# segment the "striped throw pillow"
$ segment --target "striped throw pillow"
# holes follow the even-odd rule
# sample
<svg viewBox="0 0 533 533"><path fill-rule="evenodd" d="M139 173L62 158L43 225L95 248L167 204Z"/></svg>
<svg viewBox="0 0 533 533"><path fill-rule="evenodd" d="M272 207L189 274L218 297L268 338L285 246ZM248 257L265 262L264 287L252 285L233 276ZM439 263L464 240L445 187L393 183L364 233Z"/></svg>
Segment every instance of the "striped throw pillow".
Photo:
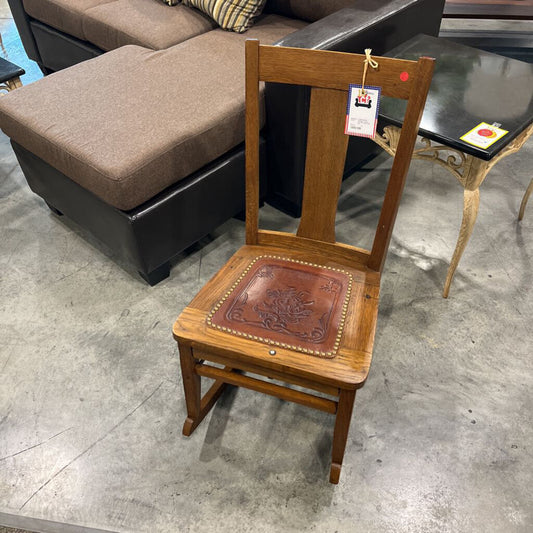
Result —
<svg viewBox="0 0 533 533"><path fill-rule="evenodd" d="M173 6L178 4L180 0L161 0L165 3L170 6Z"/></svg>
<svg viewBox="0 0 533 533"><path fill-rule="evenodd" d="M196 8L208 15L223 29L240 33L245 32L253 23L255 18L261 13L267 0L183 0L183 5Z"/></svg>

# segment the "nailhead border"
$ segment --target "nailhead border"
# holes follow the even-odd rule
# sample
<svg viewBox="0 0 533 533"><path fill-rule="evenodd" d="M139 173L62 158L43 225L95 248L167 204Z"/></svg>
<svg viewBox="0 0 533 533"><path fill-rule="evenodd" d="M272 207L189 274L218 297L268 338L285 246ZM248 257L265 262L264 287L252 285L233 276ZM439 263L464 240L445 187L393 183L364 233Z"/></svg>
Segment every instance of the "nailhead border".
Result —
<svg viewBox="0 0 533 533"><path fill-rule="evenodd" d="M206 320L207 325L220 331L267 344L315 356L326 358L332 358L336 356L338 351L346 319L348 307L352 289L353 279L352 274L342 269L274 255L262 255L255 258L243 271L236 281L217 304L213 308L208 314ZM252 268L256 262L262 259L274 259L343 273L348 276L348 285L343 305L337 333L334 344L334 349L330 351L313 350L294 345L292 345L241 332L237 330L217 325L212 323L212 318Z"/></svg>

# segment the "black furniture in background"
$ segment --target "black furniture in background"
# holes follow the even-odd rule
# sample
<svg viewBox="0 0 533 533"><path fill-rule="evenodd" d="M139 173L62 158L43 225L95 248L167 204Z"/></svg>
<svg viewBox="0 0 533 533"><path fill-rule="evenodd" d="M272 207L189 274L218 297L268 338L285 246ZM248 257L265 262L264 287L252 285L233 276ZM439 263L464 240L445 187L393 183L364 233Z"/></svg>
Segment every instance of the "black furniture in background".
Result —
<svg viewBox="0 0 533 533"><path fill-rule="evenodd" d="M425 146L414 151L413 158L423 159L443 165L460 183L464 189L463 217L458 239L444 285L443 296L447 297L455 271L473 230L479 207L479 188L494 165L501 159L518 151L533 132L533 65L452 42L445 39L419 35L390 51L387 55L405 59L416 59L424 54L437 59L432 83L418 133L426 139ZM402 124L405 108L399 101L383 98L380 107L381 126L387 125L383 136L377 135L376 142L392 155L395 151L395 129ZM482 123L497 125L508 133L486 148L481 148L460 139ZM522 216L530 189L524 196L519 218ZM485 134L491 132L485 127L481 127Z"/></svg>

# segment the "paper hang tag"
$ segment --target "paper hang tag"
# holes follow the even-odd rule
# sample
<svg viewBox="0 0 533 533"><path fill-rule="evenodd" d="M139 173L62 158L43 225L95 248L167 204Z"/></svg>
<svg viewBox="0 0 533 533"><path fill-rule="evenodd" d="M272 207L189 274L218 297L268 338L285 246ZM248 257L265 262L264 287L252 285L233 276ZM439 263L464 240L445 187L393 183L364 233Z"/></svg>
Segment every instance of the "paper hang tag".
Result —
<svg viewBox="0 0 533 533"><path fill-rule="evenodd" d="M502 124L495 123L491 125L487 123L483 122L459 138L467 143L485 150L509 132L498 127Z"/></svg>
<svg viewBox="0 0 533 533"><path fill-rule="evenodd" d="M381 87L369 86L365 86L364 93L361 91L362 85L350 84L349 89L345 133L349 135L371 138L375 137L378 116L381 91Z"/></svg>

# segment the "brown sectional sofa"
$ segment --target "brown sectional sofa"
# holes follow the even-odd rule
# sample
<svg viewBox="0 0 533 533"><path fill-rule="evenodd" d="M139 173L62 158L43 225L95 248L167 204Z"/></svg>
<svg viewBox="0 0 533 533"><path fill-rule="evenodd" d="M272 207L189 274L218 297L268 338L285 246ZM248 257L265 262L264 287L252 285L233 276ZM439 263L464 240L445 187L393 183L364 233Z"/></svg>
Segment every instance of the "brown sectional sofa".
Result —
<svg viewBox="0 0 533 533"><path fill-rule="evenodd" d="M244 136L244 40L251 37L267 43L361 51L360 38L366 44L390 47L420 31L437 33L443 5L442 0L392 0L387 2L367 0L268 0L265 14L244 35L223 31L201 12L180 5L169 8L159 0L9 0L28 54L47 73L63 69L0 99L0 126L9 137L30 186L58 214L66 214L135 266L151 285L168 276L171 258L243 208L244 162L242 143ZM271 202L297 213L303 170L297 166L305 151L305 123L308 93L300 87L268 86L265 91L263 162L273 185L263 191ZM347 161L347 173L368 153L367 147L353 143ZM412 21L410 29L405 27L406 18ZM352 3L360 7L340 9Z"/></svg>
<svg viewBox="0 0 533 533"><path fill-rule="evenodd" d="M216 23L199 11L178 5L170 8L159 0L112 0L23 0L23 6L28 16L49 26L107 51L129 44L134 44L157 50L164 49L216 28Z"/></svg>
<svg viewBox="0 0 533 533"><path fill-rule="evenodd" d="M25 148L112 206L125 211L133 209L235 147L244 140L244 62L240 59L246 38L256 38L265 43L271 43L305 25L300 21L268 14L245 34L235 34L219 29L207 32L165 50L157 51L134 45L123 46L90 61L79 64L49 76L14 93L3 110L2 129L14 140L22 140ZM216 53L222 48L224 55Z"/></svg>

